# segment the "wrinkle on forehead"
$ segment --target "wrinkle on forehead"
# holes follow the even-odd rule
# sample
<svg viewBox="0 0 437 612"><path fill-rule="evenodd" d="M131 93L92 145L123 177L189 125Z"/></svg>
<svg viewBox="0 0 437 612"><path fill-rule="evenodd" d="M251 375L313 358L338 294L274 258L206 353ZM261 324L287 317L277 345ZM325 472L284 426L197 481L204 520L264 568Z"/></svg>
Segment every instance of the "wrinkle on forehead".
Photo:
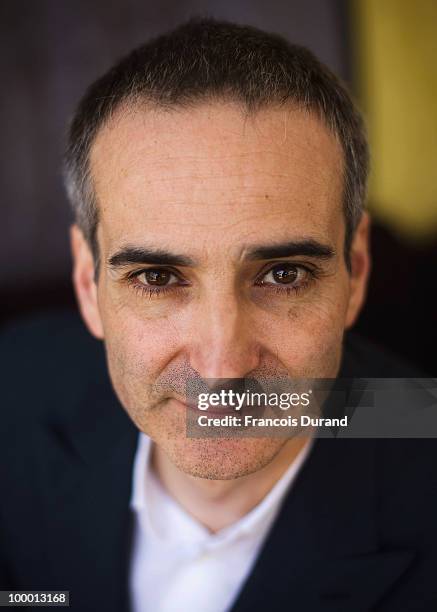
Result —
<svg viewBox="0 0 437 612"><path fill-rule="evenodd" d="M328 162L335 156L340 175L343 167L343 156L341 146L335 137L313 113L292 107L270 108L248 114L241 111L236 104L203 104L187 110L176 109L167 111L151 108L145 111L118 112L99 132L91 149L91 168L98 171L102 165L124 163L120 171L126 173L139 157L159 168L166 168L170 164L184 159L188 163L192 163L194 167L213 163L206 175L214 176L214 162L226 163L249 162L255 156L262 156L266 162L265 172L276 178L287 176L294 166L287 164L288 172L280 172L273 163L278 157L290 162L295 159L297 150L307 156L306 163L314 166L322 160ZM319 173L330 164L319 164Z"/></svg>
<svg viewBox="0 0 437 612"><path fill-rule="evenodd" d="M293 219L302 231L308 231L309 226L323 234L342 211L343 155L339 142L316 116L305 111L291 108L261 110L249 115L243 113L236 104L205 104L197 107L171 112L151 109L119 114L99 132L91 152L91 170L103 223L118 233L136 229L141 233L153 224L158 233L166 230L174 233L176 226L191 232L194 227L231 233L242 231L249 236L262 230L267 223L289 222Z"/></svg>

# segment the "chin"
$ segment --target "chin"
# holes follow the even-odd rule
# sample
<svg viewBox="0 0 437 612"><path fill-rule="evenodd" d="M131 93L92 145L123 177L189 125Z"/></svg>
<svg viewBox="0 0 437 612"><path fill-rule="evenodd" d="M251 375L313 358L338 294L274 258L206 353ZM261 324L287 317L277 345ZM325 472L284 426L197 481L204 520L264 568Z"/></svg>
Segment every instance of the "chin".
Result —
<svg viewBox="0 0 437 612"><path fill-rule="evenodd" d="M215 480L229 480L248 475L261 469L270 463L285 443L287 439L259 438L227 438L213 439L209 438L197 439L186 438L178 439L155 440L156 442L167 455L174 465L184 472L194 477Z"/></svg>

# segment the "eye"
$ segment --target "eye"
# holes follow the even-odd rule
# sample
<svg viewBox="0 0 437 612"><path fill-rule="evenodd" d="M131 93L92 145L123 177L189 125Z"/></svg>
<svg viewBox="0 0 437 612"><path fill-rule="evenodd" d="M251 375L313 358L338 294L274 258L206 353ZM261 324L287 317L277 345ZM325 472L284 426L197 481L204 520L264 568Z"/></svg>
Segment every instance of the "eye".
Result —
<svg viewBox="0 0 437 612"><path fill-rule="evenodd" d="M289 263L279 264L270 269L262 276L258 282L258 284L262 285L292 287L297 288L303 286L310 280L311 274L310 270L309 270L303 266Z"/></svg>
<svg viewBox="0 0 437 612"><path fill-rule="evenodd" d="M147 269L135 275L138 282L145 286L154 287L162 287L166 286L175 285L179 283L179 279L174 273L169 270L163 269Z"/></svg>

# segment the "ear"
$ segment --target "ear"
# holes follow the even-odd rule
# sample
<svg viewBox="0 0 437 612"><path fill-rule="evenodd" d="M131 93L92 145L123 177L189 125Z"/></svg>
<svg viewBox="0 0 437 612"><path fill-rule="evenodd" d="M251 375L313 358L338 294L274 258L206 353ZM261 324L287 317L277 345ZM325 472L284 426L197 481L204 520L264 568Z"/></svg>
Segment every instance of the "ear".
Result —
<svg viewBox="0 0 437 612"><path fill-rule="evenodd" d="M97 286L95 280L95 268L94 261L91 250L82 232L77 225L73 225L70 230L70 234L71 248L73 260L73 283L81 314L84 321L90 332L98 339L103 339L103 328L98 306Z"/></svg>
<svg viewBox="0 0 437 612"><path fill-rule="evenodd" d="M351 246L350 259L351 264L350 281L350 290L349 301L346 316L345 328L348 329L354 324L365 300L369 275L371 267L370 248L369 242L370 234L370 218L367 212L364 212L355 232Z"/></svg>

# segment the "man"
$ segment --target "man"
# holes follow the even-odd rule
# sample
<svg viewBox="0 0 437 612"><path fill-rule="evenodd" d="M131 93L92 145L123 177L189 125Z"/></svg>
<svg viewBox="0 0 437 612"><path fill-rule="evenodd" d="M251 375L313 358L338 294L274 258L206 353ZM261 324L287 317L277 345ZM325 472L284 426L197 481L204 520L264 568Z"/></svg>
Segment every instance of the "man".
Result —
<svg viewBox="0 0 437 612"><path fill-rule="evenodd" d="M343 376L406 376L414 374L366 345L344 339L363 305L370 265L368 247L369 218L363 207L369 159L362 122L342 84L306 50L252 28L204 20L194 21L135 50L90 87L81 102L71 124L66 161L66 183L76 217L71 233L75 288L82 317L92 335L103 342L113 392L108 383L100 349L70 318L43 320L27 329L28 337L50 337L49 355L40 364L32 348L21 349L19 364L9 357L8 377L19 375L6 402L1 525L4 546L1 561L4 589L68 589L74 610L192 611L251 610L432 610L436 600L435 453L433 441L321 440L306 436L249 436L197 437L186 435L187 414L195 410L187 395L187 384L215 379L328 378ZM5 355L23 334L23 329L4 335Z"/></svg>

